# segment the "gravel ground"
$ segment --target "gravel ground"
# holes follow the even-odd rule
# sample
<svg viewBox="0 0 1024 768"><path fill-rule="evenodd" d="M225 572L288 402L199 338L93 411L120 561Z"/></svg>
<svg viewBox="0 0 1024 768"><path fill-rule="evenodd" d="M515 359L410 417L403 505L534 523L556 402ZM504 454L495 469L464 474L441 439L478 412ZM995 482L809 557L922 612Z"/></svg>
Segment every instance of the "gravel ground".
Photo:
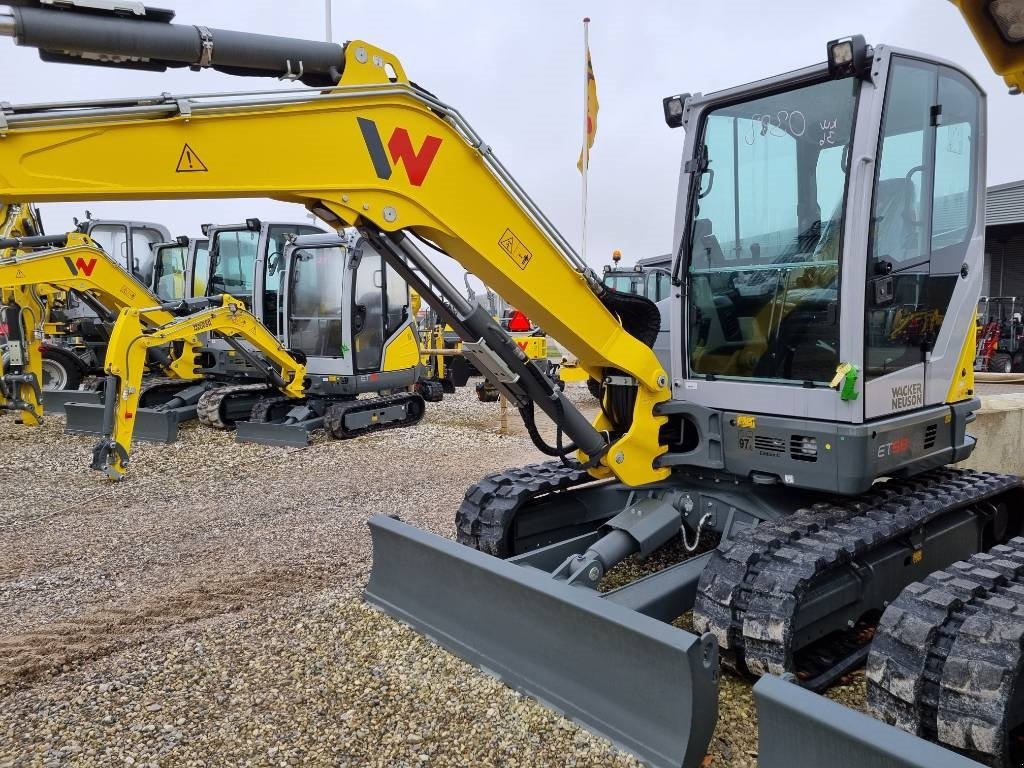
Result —
<svg viewBox="0 0 1024 768"><path fill-rule="evenodd" d="M136 445L128 481L114 486L87 468L93 439L64 435L60 416L31 431L0 417L0 436L8 455L0 495L0 766L182 765L439 766L637 766L636 760L476 671L360 601L359 594L370 569L369 514L391 513L441 535L452 536L454 512L466 487L488 472L539 460L511 410L508 435L500 435L498 405L478 403L469 388L430 408L422 425L347 441L318 440L304 451L236 444L230 434L186 427L174 446ZM725 675L719 723L707 766L756 766L756 720L748 682ZM830 695L860 707L863 683L856 678ZM620 578L663 566L667 558L622 565ZM591 409L585 389L569 389L571 398Z"/></svg>

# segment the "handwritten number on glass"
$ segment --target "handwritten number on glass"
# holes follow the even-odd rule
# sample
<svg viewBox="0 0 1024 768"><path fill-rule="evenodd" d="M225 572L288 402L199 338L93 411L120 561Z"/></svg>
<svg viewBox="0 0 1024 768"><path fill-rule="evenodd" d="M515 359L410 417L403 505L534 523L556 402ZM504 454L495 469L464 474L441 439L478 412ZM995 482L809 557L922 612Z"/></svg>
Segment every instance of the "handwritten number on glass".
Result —
<svg viewBox="0 0 1024 768"><path fill-rule="evenodd" d="M749 125L749 132L744 136L744 140L747 145L753 145L758 135L762 136L783 137L788 135L796 137L803 136L806 131L806 119L803 113L798 110L791 111L781 110L774 115L769 113L752 115Z"/></svg>
<svg viewBox="0 0 1024 768"><path fill-rule="evenodd" d="M819 146L830 146L835 144L835 139L834 135L837 124L837 119L825 119L820 122L819 126L822 132L822 135L819 141Z"/></svg>

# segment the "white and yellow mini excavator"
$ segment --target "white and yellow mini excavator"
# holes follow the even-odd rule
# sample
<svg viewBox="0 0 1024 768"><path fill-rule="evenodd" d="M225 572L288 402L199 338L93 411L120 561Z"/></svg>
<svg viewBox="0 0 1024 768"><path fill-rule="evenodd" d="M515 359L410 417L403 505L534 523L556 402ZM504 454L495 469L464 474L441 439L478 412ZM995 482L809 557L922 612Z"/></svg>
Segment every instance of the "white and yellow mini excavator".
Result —
<svg viewBox="0 0 1024 768"><path fill-rule="evenodd" d="M490 476L469 490L456 516L457 543L383 515L370 518L375 560L365 599L444 646L656 766L701 766L717 720L720 664L756 676L761 726L759 760L764 768L1020 765L1024 665L1024 548L1020 478L949 468L972 453L974 318L982 277L985 193L985 95L955 63L851 37L828 42L826 62L717 93L666 97L664 120L679 131L682 156L672 268L671 365L665 369L652 350L661 319L652 301L604 287L458 111L411 81L397 57L360 39L337 45L172 23L172 14L124 1L113 11L23 1L0 11L0 30L52 60L160 70L171 65L301 80L309 89L3 108L7 136L0 143L0 202L258 195L302 202L328 224L353 226L461 337L465 354L521 412L534 443L555 460ZM449 254L563 345L601 386L601 413L591 424L481 306L472 306L436 267L424 242ZM871 718L814 693L867 660ZM601 591L617 564L671 544L687 557L647 577ZM533 421L538 406L556 423L555 445L546 444ZM202 160L203 172L176 173L184 147ZM268 145L287 152L287 163L250 163ZM669 623L692 610L692 632Z"/></svg>

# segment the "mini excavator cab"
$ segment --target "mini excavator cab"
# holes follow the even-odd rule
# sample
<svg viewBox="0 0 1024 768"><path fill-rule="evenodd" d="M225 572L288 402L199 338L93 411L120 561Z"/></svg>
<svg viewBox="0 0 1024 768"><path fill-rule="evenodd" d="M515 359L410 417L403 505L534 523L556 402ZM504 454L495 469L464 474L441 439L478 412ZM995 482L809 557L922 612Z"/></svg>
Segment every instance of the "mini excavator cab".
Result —
<svg viewBox="0 0 1024 768"><path fill-rule="evenodd" d="M727 471L762 482L849 493L865 491L878 476L911 473L966 457L974 443L963 431L975 408L971 367L965 361L981 274L984 194L983 93L967 75L947 64L884 47L869 49L856 37L843 44L861 47L852 72L835 66L813 68L704 97L687 97L680 113L687 130L677 223L678 248L673 272L678 283L673 363L673 408L681 412L680 443L695 451L693 463L711 467L721 458ZM897 452L885 448L893 444L914 446Z"/></svg>

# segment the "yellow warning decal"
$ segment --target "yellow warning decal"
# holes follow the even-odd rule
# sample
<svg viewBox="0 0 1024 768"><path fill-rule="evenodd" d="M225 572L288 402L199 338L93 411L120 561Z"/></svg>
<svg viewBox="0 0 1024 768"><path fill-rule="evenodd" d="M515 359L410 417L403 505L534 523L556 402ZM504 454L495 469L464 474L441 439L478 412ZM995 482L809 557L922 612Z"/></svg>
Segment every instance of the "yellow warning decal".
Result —
<svg viewBox="0 0 1024 768"><path fill-rule="evenodd" d="M193 172L205 172L209 170L192 148L186 142L183 146L176 168L176 173Z"/></svg>
<svg viewBox="0 0 1024 768"><path fill-rule="evenodd" d="M532 258L532 254L514 234L511 230L507 228L497 243L502 249L521 269L525 269Z"/></svg>
<svg viewBox="0 0 1024 768"><path fill-rule="evenodd" d="M744 429L756 429L756 417L747 415L737 415L737 427Z"/></svg>

